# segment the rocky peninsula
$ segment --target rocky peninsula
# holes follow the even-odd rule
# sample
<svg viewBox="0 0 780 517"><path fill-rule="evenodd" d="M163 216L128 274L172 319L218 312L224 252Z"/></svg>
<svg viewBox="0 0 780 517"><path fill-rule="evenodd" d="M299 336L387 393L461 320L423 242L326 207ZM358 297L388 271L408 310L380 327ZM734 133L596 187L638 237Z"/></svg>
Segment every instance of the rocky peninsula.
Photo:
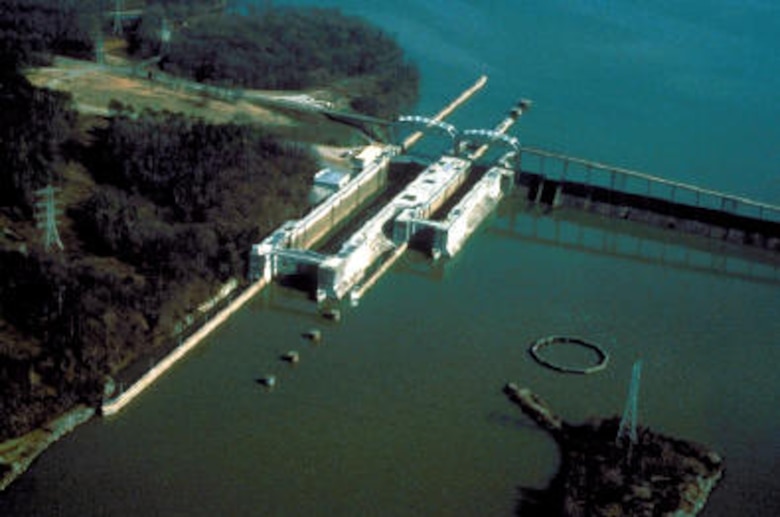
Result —
<svg viewBox="0 0 780 517"><path fill-rule="evenodd" d="M696 443L667 436L642 427L637 429L637 442L630 444L616 440L620 418L599 419L580 425L568 423L553 412L546 402L526 388L519 388L510 382L502 389L508 398L555 439L561 453L561 463L559 471L547 489L532 505L522 500L517 512L526 515L529 506L540 515L589 516L667 516L684 517L697 515L705 505L710 494L724 473L724 463L720 455Z"/></svg>

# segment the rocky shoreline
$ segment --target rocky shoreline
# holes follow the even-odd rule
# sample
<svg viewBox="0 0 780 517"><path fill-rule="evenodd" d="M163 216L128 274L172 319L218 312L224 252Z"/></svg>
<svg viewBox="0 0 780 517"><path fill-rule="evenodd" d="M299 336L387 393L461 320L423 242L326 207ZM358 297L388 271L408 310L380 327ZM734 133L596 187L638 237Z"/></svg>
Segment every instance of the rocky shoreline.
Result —
<svg viewBox="0 0 780 517"><path fill-rule="evenodd" d="M48 447L80 425L86 422L94 416L95 412L94 408L80 405L52 420L42 427L17 438L0 443L0 492L4 491L8 486L27 470L39 455L45 451Z"/></svg>
<svg viewBox="0 0 780 517"><path fill-rule="evenodd" d="M568 516L667 516L682 517L695 516L701 511L724 472L723 459L716 453L696 443L666 436L646 428L638 428L636 443L630 445L616 441L620 418L599 419L580 425L570 424L554 413L545 402L529 390L510 383L505 386L503 392L527 415L552 435L559 446L562 458L559 471L549 487L531 505L522 500L518 512L526 513L530 505L536 512Z"/></svg>

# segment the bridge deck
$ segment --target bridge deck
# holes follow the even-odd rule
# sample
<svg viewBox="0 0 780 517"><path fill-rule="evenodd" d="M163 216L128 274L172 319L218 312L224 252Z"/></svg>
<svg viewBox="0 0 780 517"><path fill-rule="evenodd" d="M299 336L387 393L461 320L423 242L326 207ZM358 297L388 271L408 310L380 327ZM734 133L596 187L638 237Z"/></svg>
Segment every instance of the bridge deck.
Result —
<svg viewBox="0 0 780 517"><path fill-rule="evenodd" d="M528 190L529 199L551 207L567 206L607 216L732 242L738 244L780 252L780 207L721 192L626 169L536 149L522 148L520 155L520 170L517 181Z"/></svg>
<svg viewBox="0 0 780 517"><path fill-rule="evenodd" d="M523 171L538 174L550 180L607 188L629 194L668 201L674 203L720 211L765 221L780 223L780 206L759 202L743 197L717 191L632 170L534 148L522 146L520 150L518 160Z"/></svg>

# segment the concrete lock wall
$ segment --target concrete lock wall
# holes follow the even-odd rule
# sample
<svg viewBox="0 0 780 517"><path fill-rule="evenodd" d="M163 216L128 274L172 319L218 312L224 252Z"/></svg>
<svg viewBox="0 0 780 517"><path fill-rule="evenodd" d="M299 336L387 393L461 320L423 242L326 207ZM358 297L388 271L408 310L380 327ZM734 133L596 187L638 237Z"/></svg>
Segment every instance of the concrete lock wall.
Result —
<svg viewBox="0 0 780 517"><path fill-rule="evenodd" d="M466 180L471 165L469 161L454 157L444 156L428 167L391 201L367 222L344 244L338 254L327 259L321 266L321 273L318 277L318 298L341 298L363 279L374 264L395 247L407 245L411 234L421 229L418 220L425 224L424 218L429 216L445 202L448 198ZM402 222L399 226L395 222L400 215ZM385 230L390 232L387 236Z"/></svg>
<svg viewBox="0 0 780 517"><path fill-rule="evenodd" d="M475 186L464 199L451 213L452 220L448 234L447 245L442 251L449 256L454 256L462 247L465 242L481 223L491 212L503 197L502 183L503 171L495 168L489 171Z"/></svg>
<svg viewBox="0 0 780 517"><path fill-rule="evenodd" d="M381 234L377 234L372 237L364 239L338 255L330 257L321 264L318 270L318 299L329 298L334 299L341 299L363 279L370 266L376 262L385 253L394 248L393 244Z"/></svg>
<svg viewBox="0 0 780 517"><path fill-rule="evenodd" d="M393 243L382 233L387 222L395 218L401 208L397 205L390 203L384 207L345 242L337 254L329 257L321 263L318 275L318 298L329 298L340 299L361 280L370 266L384 253L393 247Z"/></svg>
<svg viewBox="0 0 780 517"><path fill-rule="evenodd" d="M436 231L432 245L432 252L434 256L442 255L452 257L459 251L467 240L490 213L511 187L511 182L505 184L504 179L508 174L510 178L514 173L506 169L494 167L487 172L449 213L445 221L435 226Z"/></svg>
<svg viewBox="0 0 780 517"><path fill-rule="evenodd" d="M291 233L289 246L293 248L308 249L344 220L349 214L386 185L389 165L391 156L387 151L381 155L371 164L365 168L351 181L343 188L314 208L305 218L301 219Z"/></svg>

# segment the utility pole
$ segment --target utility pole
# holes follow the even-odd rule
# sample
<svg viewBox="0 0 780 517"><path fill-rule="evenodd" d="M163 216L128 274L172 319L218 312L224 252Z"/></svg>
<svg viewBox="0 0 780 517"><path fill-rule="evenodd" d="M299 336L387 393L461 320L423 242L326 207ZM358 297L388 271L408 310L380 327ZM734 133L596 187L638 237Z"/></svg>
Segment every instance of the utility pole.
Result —
<svg viewBox="0 0 780 517"><path fill-rule="evenodd" d="M628 440L629 452L629 457L631 453L631 447L637 443L637 410L642 360L637 360L633 365L631 381L624 411L620 423L615 442L619 444Z"/></svg>
<svg viewBox="0 0 780 517"><path fill-rule="evenodd" d="M49 185L48 186L35 192L39 200L35 203L37 227L44 230L44 245L47 252L55 245L62 251L64 248L57 229L57 218L61 211L56 205L55 193L60 190Z"/></svg>

